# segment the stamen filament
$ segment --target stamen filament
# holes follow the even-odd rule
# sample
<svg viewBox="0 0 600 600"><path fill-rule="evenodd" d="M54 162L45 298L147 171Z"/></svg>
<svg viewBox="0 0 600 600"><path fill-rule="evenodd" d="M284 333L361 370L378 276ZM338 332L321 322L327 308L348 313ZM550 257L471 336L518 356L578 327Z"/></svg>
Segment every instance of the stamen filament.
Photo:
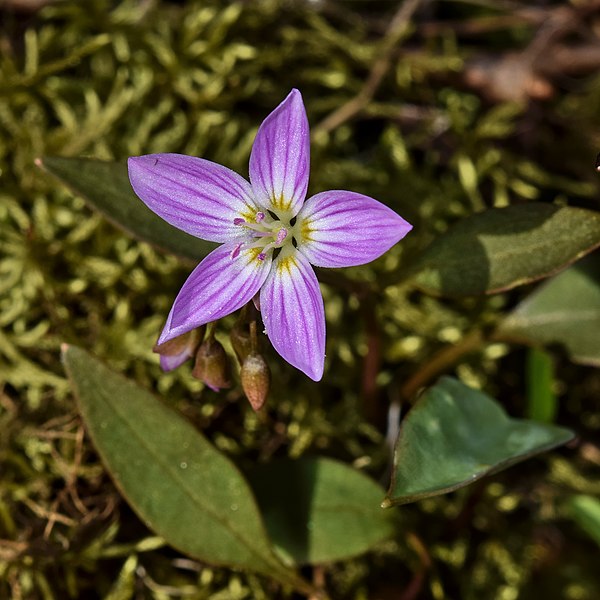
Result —
<svg viewBox="0 0 600 600"><path fill-rule="evenodd" d="M261 233L265 233L268 235L272 235L273 231L272 230L271 224L264 224L252 223L244 222L244 226L254 231ZM269 227L270 231L265 231L265 227Z"/></svg>

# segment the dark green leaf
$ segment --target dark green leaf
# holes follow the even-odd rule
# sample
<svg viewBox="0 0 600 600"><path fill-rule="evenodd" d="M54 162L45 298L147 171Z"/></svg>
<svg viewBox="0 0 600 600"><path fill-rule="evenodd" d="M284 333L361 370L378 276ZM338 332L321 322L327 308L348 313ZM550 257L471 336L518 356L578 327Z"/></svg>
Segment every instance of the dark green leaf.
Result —
<svg viewBox="0 0 600 600"><path fill-rule="evenodd" d="M600 213L582 209L539 203L532 203L485 211L464 219L433 242L418 259L414 267L413 282L423 290L433 294L453 296L488 294L506 290L551 275L600 245Z"/></svg>
<svg viewBox="0 0 600 600"><path fill-rule="evenodd" d="M218 451L187 421L148 392L109 369L96 359L77 347L70 346L63 349L63 360L74 389L86 427L103 461L119 489L142 520L170 544L193 557L211 563L256 571L293 585L297 584L296 576L275 557L251 490L234 465Z"/></svg>
<svg viewBox="0 0 600 600"><path fill-rule="evenodd" d="M384 491L379 485L360 472L344 464L332 460L320 458L297 460L282 460L254 468L249 475L250 483L254 490L270 536L282 554L298 564L308 563L313 564L340 560L363 553L375 544L393 533L393 524L388 514L379 507Z"/></svg>
<svg viewBox="0 0 600 600"><path fill-rule="evenodd" d="M566 270L544 284L521 303L501 324L497 332L499 337L534 344L558 344L564 346L572 359L577 362L600 367L600 254L594 254Z"/></svg>
<svg viewBox="0 0 600 600"><path fill-rule="evenodd" d="M578 495L571 498L569 504L569 511L572 517L584 531L600 545L600 499L587 495Z"/></svg>
<svg viewBox="0 0 600 600"><path fill-rule="evenodd" d="M557 411L557 399L553 389L554 385L554 370L553 359L548 353L536 348L532 348L528 350L526 366L527 376L527 416L533 420L551 423L554 421Z"/></svg>
<svg viewBox="0 0 600 600"><path fill-rule="evenodd" d="M421 397L402 424L395 451L392 479L385 502L387 506L406 503L455 490L491 473L498 471L533 455L565 443L573 437L570 431L556 426L508 417L502 407L490 397L463 384L455 379L444 377Z"/></svg>
<svg viewBox="0 0 600 600"><path fill-rule="evenodd" d="M129 182L126 162L109 162L83 158L45 157L40 160L39 165L58 178L76 194L84 198L92 208L97 210L114 224L136 238L149 243L183 258L197 262L206 256L216 245L196 238L172 226L152 212L134 193Z"/></svg>

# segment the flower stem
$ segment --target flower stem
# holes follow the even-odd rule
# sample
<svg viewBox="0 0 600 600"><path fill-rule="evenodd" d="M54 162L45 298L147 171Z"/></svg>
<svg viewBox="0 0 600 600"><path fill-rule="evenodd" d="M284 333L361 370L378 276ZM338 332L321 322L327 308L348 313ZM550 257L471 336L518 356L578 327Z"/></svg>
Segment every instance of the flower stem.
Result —
<svg viewBox="0 0 600 600"><path fill-rule="evenodd" d="M445 371L459 361L463 356L479 349L488 341L488 337L484 335L481 330L474 330L461 339L457 344L445 347L438 351L432 358L413 374L405 384L400 388L400 395L403 400L410 402L414 402L416 394L420 389L429 383L432 379Z"/></svg>
<svg viewBox="0 0 600 600"><path fill-rule="evenodd" d="M252 320L249 325L250 333L251 352L254 353L252 354L257 353L258 345L257 339L256 324L256 320Z"/></svg>
<svg viewBox="0 0 600 600"><path fill-rule="evenodd" d="M207 340L213 341L215 339L216 321L213 321L208 324L207 329Z"/></svg>

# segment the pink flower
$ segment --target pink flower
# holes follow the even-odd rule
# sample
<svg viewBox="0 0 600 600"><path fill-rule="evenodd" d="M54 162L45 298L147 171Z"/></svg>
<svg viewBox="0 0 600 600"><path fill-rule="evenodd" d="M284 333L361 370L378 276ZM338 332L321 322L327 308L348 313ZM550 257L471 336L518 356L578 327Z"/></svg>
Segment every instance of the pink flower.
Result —
<svg viewBox="0 0 600 600"><path fill-rule="evenodd" d="M250 157L250 182L224 166L199 158L175 154L156 154L130 158L128 164L130 181L136 193L151 210L176 227L201 239L223 243L199 264L184 284L174 303L158 343L163 343L202 325L236 311L260 292L260 307L266 333L277 352L287 361L317 382L323 375L325 351L325 322L323 301L312 265L323 267L344 267L365 264L379 257L408 233L412 226L390 209L374 199L354 192L335 190L319 193L305 200L309 177L309 126L300 91L294 89L264 121L258 131Z"/></svg>

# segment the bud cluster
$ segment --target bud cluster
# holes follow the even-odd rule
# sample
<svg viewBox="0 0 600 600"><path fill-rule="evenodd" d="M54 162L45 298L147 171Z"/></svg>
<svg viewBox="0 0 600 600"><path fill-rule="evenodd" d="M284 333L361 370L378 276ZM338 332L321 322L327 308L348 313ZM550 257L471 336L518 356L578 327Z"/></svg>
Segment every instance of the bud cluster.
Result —
<svg viewBox="0 0 600 600"><path fill-rule="evenodd" d="M208 325L208 335L204 326L177 337L165 343L155 346L153 350L160 355L160 364L164 371L173 370L194 356L192 376L198 379L215 392L230 387L230 365L229 358L223 346L215 337L215 322ZM256 411L260 410L266 401L270 386L271 374L268 364L260 352L256 329L256 312L252 306L246 306L230 333L231 343L240 367L240 376L242 388L252 407Z"/></svg>

